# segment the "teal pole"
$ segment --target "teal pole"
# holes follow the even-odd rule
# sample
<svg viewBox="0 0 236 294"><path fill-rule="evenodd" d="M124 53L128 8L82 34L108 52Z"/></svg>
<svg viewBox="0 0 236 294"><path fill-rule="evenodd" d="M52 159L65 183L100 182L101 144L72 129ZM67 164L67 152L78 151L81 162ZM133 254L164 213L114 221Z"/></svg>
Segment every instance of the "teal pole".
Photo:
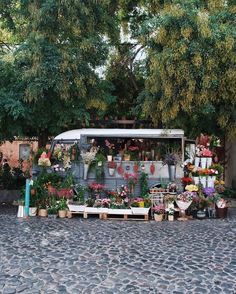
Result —
<svg viewBox="0 0 236 294"><path fill-rule="evenodd" d="M28 217L29 215L29 210L30 194L30 180L28 179L26 179L26 183L25 196L25 217Z"/></svg>

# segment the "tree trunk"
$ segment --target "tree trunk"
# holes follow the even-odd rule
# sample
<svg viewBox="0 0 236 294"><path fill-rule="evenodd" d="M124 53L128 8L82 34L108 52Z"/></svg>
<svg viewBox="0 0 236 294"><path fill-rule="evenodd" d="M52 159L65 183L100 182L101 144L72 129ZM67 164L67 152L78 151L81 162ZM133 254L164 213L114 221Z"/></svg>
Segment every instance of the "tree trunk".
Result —
<svg viewBox="0 0 236 294"><path fill-rule="evenodd" d="M40 132L38 136L38 148L45 148L47 143L48 143L48 133L45 129L44 131Z"/></svg>

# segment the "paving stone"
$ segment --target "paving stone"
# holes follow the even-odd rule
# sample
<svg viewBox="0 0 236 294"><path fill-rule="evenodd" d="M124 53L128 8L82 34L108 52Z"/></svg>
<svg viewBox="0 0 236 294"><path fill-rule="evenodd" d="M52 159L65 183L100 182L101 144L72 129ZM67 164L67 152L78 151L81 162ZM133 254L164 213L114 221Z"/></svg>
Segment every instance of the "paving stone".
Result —
<svg viewBox="0 0 236 294"><path fill-rule="evenodd" d="M5 294L12 294L16 293L16 289L14 288L6 287L4 288L2 293Z"/></svg>
<svg viewBox="0 0 236 294"><path fill-rule="evenodd" d="M161 293L182 294L188 293L197 294L226 294L236 293L236 241L235 237L236 217L236 211L232 211L229 218L223 221L215 219L208 220L180 222L176 221L172 223L165 221L160 224L155 222L141 222L135 221L129 222L103 221L96 218L90 218L85 220L80 217L75 217L69 220L33 218L26 220L17 219L15 209L3 209L0 205L0 221L1 225L0 246L1 251L0 270L0 293L43 294L63 293L80 294L94 293L99 294L157 294Z"/></svg>

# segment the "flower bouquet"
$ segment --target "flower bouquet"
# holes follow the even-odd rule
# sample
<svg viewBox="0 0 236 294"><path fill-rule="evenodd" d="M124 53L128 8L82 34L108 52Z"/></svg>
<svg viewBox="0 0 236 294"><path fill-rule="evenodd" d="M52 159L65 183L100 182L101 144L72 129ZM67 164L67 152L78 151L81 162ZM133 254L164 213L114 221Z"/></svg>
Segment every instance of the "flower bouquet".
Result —
<svg viewBox="0 0 236 294"><path fill-rule="evenodd" d="M51 163L49 157L46 152L43 152L38 160L38 165L41 166L47 167L51 166Z"/></svg>
<svg viewBox="0 0 236 294"><path fill-rule="evenodd" d="M91 147L91 150L86 152L82 151L80 155L81 155L82 160L84 164L84 180L88 179L87 178L88 170L90 165L95 159L97 151L96 149L92 149Z"/></svg>
<svg viewBox="0 0 236 294"><path fill-rule="evenodd" d="M194 192L186 191L178 195L177 196L176 203L178 206L180 210L181 214L181 217L177 219L179 220L187 220L186 216L185 215L185 210L189 207L192 202L192 200L196 193Z"/></svg>

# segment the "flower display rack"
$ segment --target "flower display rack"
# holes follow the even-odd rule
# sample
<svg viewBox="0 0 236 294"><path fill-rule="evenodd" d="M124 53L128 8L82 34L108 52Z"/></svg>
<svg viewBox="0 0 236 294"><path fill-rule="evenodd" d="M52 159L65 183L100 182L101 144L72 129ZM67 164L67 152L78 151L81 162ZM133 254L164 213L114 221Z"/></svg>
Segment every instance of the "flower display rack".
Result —
<svg viewBox="0 0 236 294"><path fill-rule="evenodd" d="M130 220L148 220L149 218L149 208L140 208L135 210L129 209L114 209L102 208L88 207L81 205L76 205L70 204L68 205L71 215L76 214L80 214L84 216L82 217L86 219L91 215L98 215L100 219L105 219L105 220L109 219Z"/></svg>

